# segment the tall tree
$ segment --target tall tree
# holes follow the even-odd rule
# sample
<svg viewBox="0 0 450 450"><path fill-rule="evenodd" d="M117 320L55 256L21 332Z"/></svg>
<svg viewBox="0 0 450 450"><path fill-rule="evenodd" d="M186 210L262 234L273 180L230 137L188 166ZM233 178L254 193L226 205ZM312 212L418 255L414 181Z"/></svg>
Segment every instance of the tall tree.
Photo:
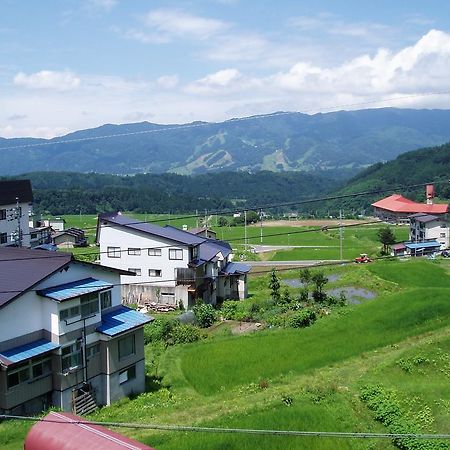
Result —
<svg viewBox="0 0 450 450"><path fill-rule="evenodd" d="M395 235L392 230L389 226L385 226L378 231L378 236L380 241L383 246L382 249L382 254L386 256L389 252L389 246L395 243L396 239Z"/></svg>
<svg viewBox="0 0 450 450"><path fill-rule="evenodd" d="M276 273L276 269L274 267L271 272L270 278L269 281L269 287L271 291L270 295L275 303L279 302L281 298L280 291L280 283L278 277Z"/></svg>

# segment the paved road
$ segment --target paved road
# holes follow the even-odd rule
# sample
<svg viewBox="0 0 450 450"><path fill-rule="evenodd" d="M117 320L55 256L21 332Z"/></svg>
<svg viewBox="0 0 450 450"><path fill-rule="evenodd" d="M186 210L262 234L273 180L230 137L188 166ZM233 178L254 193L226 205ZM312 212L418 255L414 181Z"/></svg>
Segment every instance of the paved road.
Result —
<svg viewBox="0 0 450 450"><path fill-rule="evenodd" d="M255 253L261 253L279 250L287 250L297 248L339 248L339 246L335 245L334 246L328 245L275 245L271 246L267 245L252 245L252 247Z"/></svg>
<svg viewBox="0 0 450 450"><path fill-rule="evenodd" d="M244 263L249 265L252 267L278 267L282 266L295 267L316 266L325 263L339 263L339 260L304 260L302 261L298 260L293 261L244 261Z"/></svg>

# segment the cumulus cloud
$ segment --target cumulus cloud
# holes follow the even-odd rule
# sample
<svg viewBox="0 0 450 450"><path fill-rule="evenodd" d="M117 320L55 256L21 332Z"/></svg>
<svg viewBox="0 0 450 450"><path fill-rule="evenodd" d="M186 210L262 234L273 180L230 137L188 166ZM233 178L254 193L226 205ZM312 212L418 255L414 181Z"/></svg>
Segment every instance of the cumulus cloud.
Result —
<svg viewBox="0 0 450 450"><path fill-rule="evenodd" d="M242 77L241 73L236 69L230 68L228 69L224 69L208 75L203 78L199 79L187 86L186 91L192 93L207 93L216 92L221 90L227 87L227 89L236 84Z"/></svg>
<svg viewBox="0 0 450 450"><path fill-rule="evenodd" d="M68 77L69 82L63 83L60 76L50 77L37 74L18 74L15 78L16 89L10 89L2 99L0 122L6 124L13 111L27 117L15 122L10 120L8 126L0 130L0 136L25 135L33 130L41 136L65 128L69 123L72 130L85 128L102 124L150 119L155 123L181 123L196 120L218 121L234 117L267 113L283 110L310 112L327 111L338 108L344 109L387 106L406 107L450 107L450 95L419 95L433 91L448 91L448 74L450 70L450 34L437 30L431 30L414 44L398 50L381 48L373 52L365 52L337 63L314 61L309 58L299 58L286 68L267 70L263 73L233 65L225 65L222 69L208 72L185 84L175 75L168 74L154 80L133 80L109 76L83 76L82 80L73 74ZM62 75L67 72L50 72ZM70 89L60 89L67 84ZM30 88L25 93L23 87ZM386 101L393 98L397 101Z"/></svg>
<svg viewBox="0 0 450 450"><path fill-rule="evenodd" d="M46 89L62 91L75 89L79 87L81 83L81 79L71 72L67 71L61 72L44 70L42 71L30 74L25 74L23 71L16 74L13 81L16 86L24 87L30 89Z"/></svg>

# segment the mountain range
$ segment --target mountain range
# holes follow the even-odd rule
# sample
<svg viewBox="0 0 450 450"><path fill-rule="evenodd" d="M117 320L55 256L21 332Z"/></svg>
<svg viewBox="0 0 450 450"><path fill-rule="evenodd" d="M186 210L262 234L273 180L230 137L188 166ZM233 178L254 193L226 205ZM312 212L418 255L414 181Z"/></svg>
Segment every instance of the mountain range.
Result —
<svg viewBox="0 0 450 450"><path fill-rule="evenodd" d="M170 172L180 174L197 174L224 170L254 172L261 170L280 171L346 171L352 175L374 163L390 160L402 153L418 148L443 144L450 140L450 110L422 110L382 108L354 111L342 111L309 115L298 113L282 113L231 120L220 123L195 122L183 125L159 125L147 122L118 125L107 124L96 128L79 131L49 140L32 138L0 139L0 175L11 175L35 171L71 171L122 174Z"/></svg>

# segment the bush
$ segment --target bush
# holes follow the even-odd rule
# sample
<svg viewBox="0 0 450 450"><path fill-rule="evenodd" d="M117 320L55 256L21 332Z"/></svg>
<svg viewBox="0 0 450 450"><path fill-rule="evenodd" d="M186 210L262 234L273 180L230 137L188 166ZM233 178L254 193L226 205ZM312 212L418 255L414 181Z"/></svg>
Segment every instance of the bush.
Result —
<svg viewBox="0 0 450 450"><path fill-rule="evenodd" d="M220 310L221 314L224 319L233 320L236 318L236 314L238 306L239 301L230 300L226 300L228 301L224 301Z"/></svg>
<svg viewBox="0 0 450 450"><path fill-rule="evenodd" d="M173 329L170 335L170 339L172 344L181 344L194 342L199 340L205 337L203 332L197 327L193 325L189 324L180 324Z"/></svg>
<svg viewBox="0 0 450 450"><path fill-rule="evenodd" d="M161 318L157 318L152 323L144 325L144 340L145 344L160 342L169 345L194 342L205 337L199 328L190 324L181 324L177 319Z"/></svg>
<svg viewBox="0 0 450 450"><path fill-rule="evenodd" d="M216 318L216 312L211 304L198 303L192 308L198 323L201 328L206 328L211 326L215 322Z"/></svg>
<svg viewBox="0 0 450 450"><path fill-rule="evenodd" d="M310 309L303 309L290 317L288 323L290 327L296 328L307 327L311 325L311 324L315 322L317 317L315 311Z"/></svg>
<svg viewBox="0 0 450 450"><path fill-rule="evenodd" d="M173 329L175 327L179 324L176 320L168 318L159 317L149 324L144 325L144 343L148 344L152 342L162 341L166 341L168 340Z"/></svg>

